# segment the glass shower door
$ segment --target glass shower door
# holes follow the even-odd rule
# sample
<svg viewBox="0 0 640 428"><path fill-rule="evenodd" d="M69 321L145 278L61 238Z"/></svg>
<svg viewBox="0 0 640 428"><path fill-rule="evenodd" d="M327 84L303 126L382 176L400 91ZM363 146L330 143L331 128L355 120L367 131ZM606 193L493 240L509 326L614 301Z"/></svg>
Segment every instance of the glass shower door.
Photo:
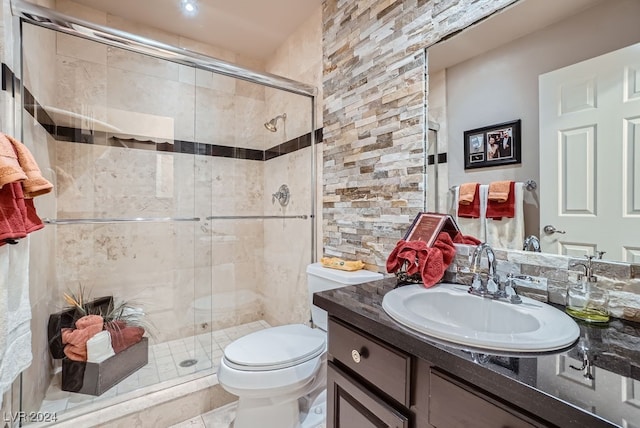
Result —
<svg viewBox="0 0 640 428"><path fill-rule="evenodd" d="M24 411L78 412L107 398L126 397L133 391L143 392L145 387L166 381L178 382L195 373L212 373L211 348L195 339L198 329L194 322L194 302L201 289L210 290L210 277L197 276L195 266L197 258L195 236L201 227L195 205L198 195L194 146L195 68L23 24L23 128L25 144L32 149L42 169L55 185L55 192L35 201L40 216L48 218L45 230L33 239L31 273L34 363L23 375L23 407ZM49 315L66 307L65 293L93 298L112 296L116 306L126 303L129 320L140 315L148 342L148 362L99 395L63 390L59 360L51 361L46 326Z"/></svg>

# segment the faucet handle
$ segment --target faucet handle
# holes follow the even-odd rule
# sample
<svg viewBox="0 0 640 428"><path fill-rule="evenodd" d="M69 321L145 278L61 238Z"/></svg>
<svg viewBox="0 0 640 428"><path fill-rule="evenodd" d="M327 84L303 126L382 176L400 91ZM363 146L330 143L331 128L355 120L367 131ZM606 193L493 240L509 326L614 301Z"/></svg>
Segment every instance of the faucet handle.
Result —
<svg viewBox="0 0 640 428"><path fill-rule="evenodd" d="M515 284L515 277L511 272L507 277L507 282L506 282L504 291L506 296L512 304L518 304L522 303L522 300L518 294L516 290L517 288Z"/></svg>
<svg viewBox="0 0 640 428"><path fill-rule="evenodd" d="M492 294L497 294L500 288L499 283L500 285L500 283L498 275L491 276L491 274L488 278L486 286L488 292Z"/></svg>
<svg viewBox="0 0 640 428"><path fill-rule="evenodd" d="M481 273L477 272L473 275L472 283L468 290L469 293L478 296L484 297L488 295L487 285L483 283Z"/></svg>

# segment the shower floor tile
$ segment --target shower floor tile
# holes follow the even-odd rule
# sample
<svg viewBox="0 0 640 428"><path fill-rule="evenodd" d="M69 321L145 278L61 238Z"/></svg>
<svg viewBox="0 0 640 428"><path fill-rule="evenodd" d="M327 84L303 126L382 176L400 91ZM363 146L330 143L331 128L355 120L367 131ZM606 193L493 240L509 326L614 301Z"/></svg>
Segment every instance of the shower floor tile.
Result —
<svg viewBox="0 0 640 428"><path fill-rule="evenodd" d="M149 346L149 359L148 364L126 378L100 396L94 396L69 392L60 390L61 380L61 372L55 373L39 411L53 413L59 417L66 411L88 404L98 405L102 401L142 388L154 385L161 382L200 372L207 373L217 370L225 346L235 339L251 332L270 327L267 322L262 320L186 338L155 344ZM183 425L186 426L201 427L197 425Z"/></svg>

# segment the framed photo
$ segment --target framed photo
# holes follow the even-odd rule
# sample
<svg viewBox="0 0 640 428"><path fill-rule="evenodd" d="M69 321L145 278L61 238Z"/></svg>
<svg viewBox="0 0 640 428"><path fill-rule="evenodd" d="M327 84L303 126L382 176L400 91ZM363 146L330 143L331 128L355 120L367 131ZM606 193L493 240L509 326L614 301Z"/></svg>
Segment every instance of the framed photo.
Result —
<svg viewBox="0 0 640 428"><path fill-rule="evenodd" d="M471 130L464 132L464 164L465 169L469 169L521 163L521 120L517 120Z"/></svg>

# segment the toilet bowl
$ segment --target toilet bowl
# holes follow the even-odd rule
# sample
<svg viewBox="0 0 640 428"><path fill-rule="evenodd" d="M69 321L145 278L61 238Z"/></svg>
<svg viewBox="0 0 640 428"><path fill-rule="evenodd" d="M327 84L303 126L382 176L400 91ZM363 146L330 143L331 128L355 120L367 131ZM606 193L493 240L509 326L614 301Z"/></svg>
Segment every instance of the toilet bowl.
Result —
<svg viewBox="0 0 640 428"><path fill-rule="evenodd" d="M236 340L226 347L218 371L219 384L227 391L239 397L233 428L314 428L323 427L326 419L326 339L327 313L312 305L312 319L317 328L312 328L302 324L294 324L273 327L251 333ZM382 279L382 274L367 271L348 272L332 270L315 263L307 267L307 278L310 300L315 292Z"/></svg>

